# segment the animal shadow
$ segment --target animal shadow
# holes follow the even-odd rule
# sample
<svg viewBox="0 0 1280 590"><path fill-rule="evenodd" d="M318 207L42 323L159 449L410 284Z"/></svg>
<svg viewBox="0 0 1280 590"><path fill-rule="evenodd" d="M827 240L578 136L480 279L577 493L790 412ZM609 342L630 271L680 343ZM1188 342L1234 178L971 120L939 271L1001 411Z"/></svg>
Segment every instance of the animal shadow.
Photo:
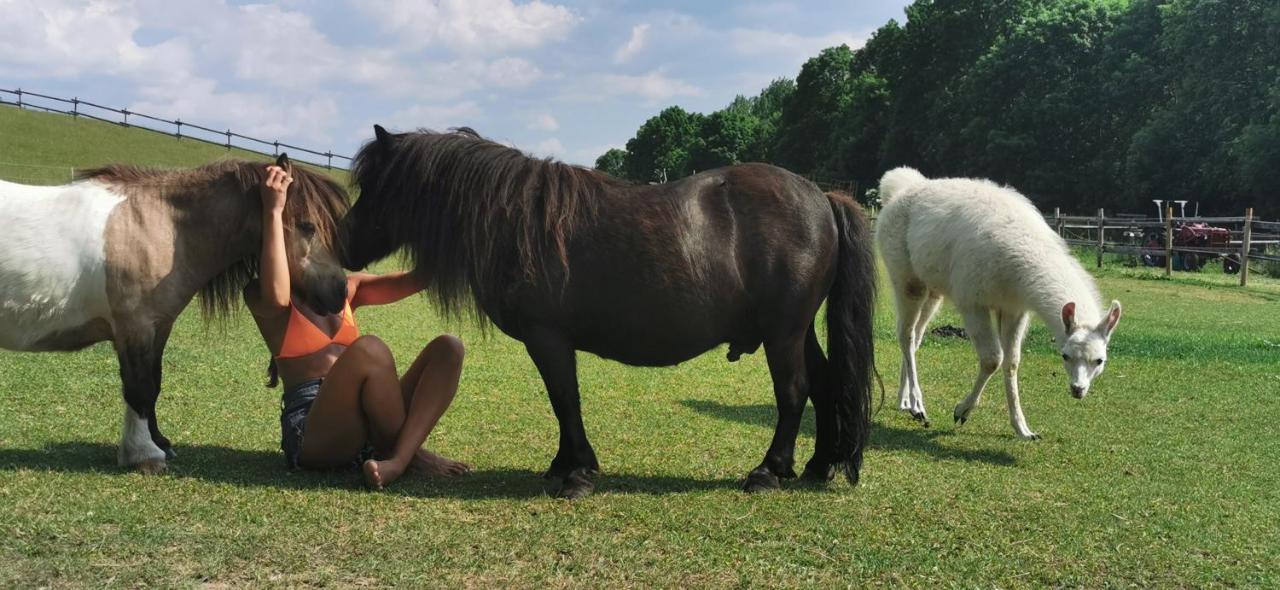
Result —
<svg viewBox="0 0 1280 590"><path fill-rule="evenodd" d="M364 490L363 480L355 468L326 471L300 470L291 472L285 468L283 455L275 451L232 448L214 445L179 445L175 447L178 454L163 477L189 478L250 488ZM416 476L406 476L383 493L409 497L469 499L508 499L535 498L549 494L551 483L543 478L541 472L514 467L500 467L491 469L480 468L468 474L451 478ZM68 441L50 443L39 449L0 449L0 471L26 470L59 473L86 473L113 476L132 475L130 470L116 466L116 446L104 443ZM660 495L689 492L740 488L742 482L732 479L706 479L661 475L638 475L606 473L596 477L596 493Z"/></svg>
<svg viewBox="0 0 1280 590"><path fill-rule="evenodd" d="M979 450L956 448L947 445L938 439L949 433L941 430L918 427L902 428L877 422L873 424L870 443L872 449L905 451L923 454L941 460L979 461L995 465L1016 465L1015 457L1004 451L983 449ZM719 419L768 428L772 428L776 420L776 408L769 404L730 405L706 400L682 400L683 406ZM806 436L814 437L815 427L811 412L806 407L806 414L801 426L801 433Z"/></svg>

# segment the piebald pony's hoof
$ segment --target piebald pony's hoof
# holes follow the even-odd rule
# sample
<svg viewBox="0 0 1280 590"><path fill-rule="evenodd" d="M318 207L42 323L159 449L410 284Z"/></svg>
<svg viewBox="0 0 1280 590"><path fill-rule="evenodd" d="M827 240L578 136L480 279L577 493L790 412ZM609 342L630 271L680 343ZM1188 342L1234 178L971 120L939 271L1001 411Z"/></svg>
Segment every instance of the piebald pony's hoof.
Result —
<svg viewBox="0 0 1280 590"><path fill-rule="evenodd" d="M157 459L143 461L134 467L141 474L150 476L161 475L167 471L167 464L165 460Z"/></svg>

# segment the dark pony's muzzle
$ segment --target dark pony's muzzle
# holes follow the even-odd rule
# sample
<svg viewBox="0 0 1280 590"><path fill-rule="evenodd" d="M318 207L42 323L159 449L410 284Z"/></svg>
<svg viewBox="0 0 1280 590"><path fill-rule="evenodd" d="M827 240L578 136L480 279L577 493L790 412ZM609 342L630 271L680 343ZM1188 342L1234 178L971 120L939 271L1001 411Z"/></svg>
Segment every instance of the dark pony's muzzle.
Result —
<svg viewBox="0 0 1280 590"><path fill-rule="evenodd" d="M325 315L339 314L345 306L347 298L347 283L344 277L326 279L325 283L317 288L307 290L308 305L314 310Z"/></svg>

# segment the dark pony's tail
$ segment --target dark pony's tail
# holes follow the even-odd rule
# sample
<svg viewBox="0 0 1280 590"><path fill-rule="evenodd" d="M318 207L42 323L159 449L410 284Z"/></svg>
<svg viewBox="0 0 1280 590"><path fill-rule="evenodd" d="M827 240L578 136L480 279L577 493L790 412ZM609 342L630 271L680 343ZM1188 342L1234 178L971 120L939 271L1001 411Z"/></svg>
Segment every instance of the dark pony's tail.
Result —
<svg viewBox="0 0 1280 590"><path fill-rule="evenodd" d="M852 485L857 483L871 428L871 387L874 368L873 333L877 271L873 250L873 239L870 224L859 205L848 196L828 194L838 230L838 257L836 275L827 302L828 353L829 357L827 386L832 389L838 424L837 457L843 464L846 477Z"/></svg>

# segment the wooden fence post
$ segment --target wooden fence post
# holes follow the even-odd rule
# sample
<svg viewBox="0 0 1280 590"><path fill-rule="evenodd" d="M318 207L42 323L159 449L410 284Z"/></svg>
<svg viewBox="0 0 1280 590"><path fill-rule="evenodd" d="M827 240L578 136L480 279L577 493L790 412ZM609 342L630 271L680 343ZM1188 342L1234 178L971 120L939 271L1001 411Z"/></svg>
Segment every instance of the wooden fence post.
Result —
<svg viewBox="0 0 1280 590"><path fill-rule="evenodd" d="M1097 268L1103 268L1103 257L1105 246L1105 214L1103 208L1099 208L1097 225L1098 229L1097 250Z"/></svg>
<svg viewBox="0 0 1280 590"><path fill-rule="evenodd" d="M1172 216L1173 210L1170 205L1165 211L1164 221L1165 225L1165 273L1167 277L1172 275L1172 243L1173 239L1172 230Z"/></svg>
<svg viewBox="0 0 1280 590"><path fill-rule="evenodd" d="M1247 208L1245 215L1241 255L1241 266L1240 273L1241 277L1240 284L1243 287L1247 286L1248 275L1249 271L1249 260L1251 236L1251 230L1253 215L1253 208Z"/></svg>

